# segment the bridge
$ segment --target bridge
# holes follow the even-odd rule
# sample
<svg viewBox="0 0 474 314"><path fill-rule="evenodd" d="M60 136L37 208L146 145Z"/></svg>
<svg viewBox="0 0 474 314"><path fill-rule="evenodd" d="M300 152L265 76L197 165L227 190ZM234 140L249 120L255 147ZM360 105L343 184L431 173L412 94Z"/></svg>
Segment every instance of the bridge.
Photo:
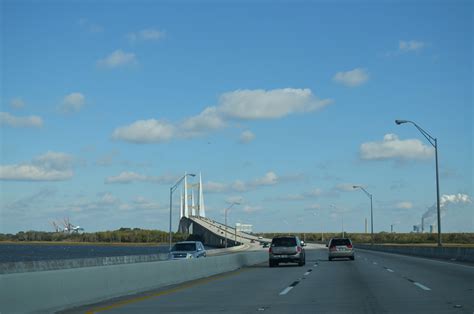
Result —
<svg viewBox="0 0 474 314"><path fill-rule="evenodd" d="M192 235L196 238L201 239L203 243L209 246L220 247L224 247L226 242L228 246L234 246L249 243L269 243L272 239L264 239L248 233L240 231L235 227L227 226L217 221L207 218L206 214L204 198L204 190L202 182L202 175L199 173L199 178L197 183L192 183L188 181L188 175L185 173L183 177L183 185L180 196L180 209L179 207L180 217L178 231L182 233L187 233Z"/></svg>

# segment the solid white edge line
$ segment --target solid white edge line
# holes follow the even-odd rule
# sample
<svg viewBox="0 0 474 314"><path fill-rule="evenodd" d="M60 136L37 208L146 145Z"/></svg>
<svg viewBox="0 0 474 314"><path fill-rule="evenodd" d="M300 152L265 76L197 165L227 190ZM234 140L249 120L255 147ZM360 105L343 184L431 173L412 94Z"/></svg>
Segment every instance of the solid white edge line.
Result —
<svg viewBox="0 0 474 314"><path fill-rule="evenodd" d="M474 267L474 266L464 264L449 262L441 260L426 258L426 257L407 255L403 254L391 253L381 251L369 250L359 249L357 250L362 250L366 253L372 253L391 256L395 255L401 257L424 260L429 262L445 264L463 267L466 268L473 269Z"/></svg>
<svg viewBox="0 0 474 314"><path fill-rule="evenodd" d="M414 282L414 285L418 286L420 288L426 291L430 291L431 289L417 282Z"/></svg>
<svg viewBox="0 0 474 314"><path fill-rule="evenodd" d="M293 287L289 287L285 288L282 292L281 291L279 295L286 295L289 291L293 289Z"/></svg>

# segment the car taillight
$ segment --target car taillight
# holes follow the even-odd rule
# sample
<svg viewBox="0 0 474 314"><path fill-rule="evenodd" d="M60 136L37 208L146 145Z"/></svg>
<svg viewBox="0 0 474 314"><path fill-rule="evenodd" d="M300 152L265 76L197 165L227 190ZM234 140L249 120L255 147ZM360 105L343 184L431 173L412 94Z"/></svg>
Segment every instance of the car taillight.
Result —
<svg viewBox="0 0 474 314"><path fill-rule="evenodd" d="M297 252L301 252L302 250L302 248L298 246L297 248Z"/></svg>
<svg viewBox="0 0 474 314"><path fill-rule="evenodd" d="M269 248L269 253L272 253L272 247Z"/></svg>
<svg viewBox="0 0 474 314"><path fill-rule="evenodd" d="M329 249L332 250L336 250L336 246L330 246Z"/></svg>
<svg viewBox="0 0 474 314"><path fill-rule="evenodd" d="M352 249L353 245L352 247L352 244L348 244L347 247L348 248Z"/></svg>

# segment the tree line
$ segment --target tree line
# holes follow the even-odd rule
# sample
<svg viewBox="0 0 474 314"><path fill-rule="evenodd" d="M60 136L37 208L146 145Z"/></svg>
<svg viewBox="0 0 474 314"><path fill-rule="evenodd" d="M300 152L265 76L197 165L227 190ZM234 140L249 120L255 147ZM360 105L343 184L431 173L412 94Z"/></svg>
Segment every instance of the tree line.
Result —
<svg viewBox="0 0 474 314"><path fill-rule="evenodd" d="M437 233L395 233L381 232L379 233L374 233L374 243L388 243L405 244L428 243L437 243ZM442 239L443 243L474 244L474 233L442 233ZM307 242L325 242L334 237L342 237L342 233L291 233L298 236L302 240L306 239ZM348 233L346 232L344 236L350 238L355 243L371 243L371 233ZM271 238L280 235L288 235L288 233L265 233L260 235L266 238Z"/></svg>
<svg viewBox="0 0 474 314"><path fill-rule="evenodd" d="M101 242L106 243L167 243L169 239L169 233L161 230L151 230L136 228L122 228L112 231L104 231L89 233L73 233L55 232L33 231L19 232L15 234L0 234L0 241L13 241L18 242L37 241L60 242L88 242L97 243ZM183 241L187 239L189 235L181 233L173 233L173 241Z"/></svg>

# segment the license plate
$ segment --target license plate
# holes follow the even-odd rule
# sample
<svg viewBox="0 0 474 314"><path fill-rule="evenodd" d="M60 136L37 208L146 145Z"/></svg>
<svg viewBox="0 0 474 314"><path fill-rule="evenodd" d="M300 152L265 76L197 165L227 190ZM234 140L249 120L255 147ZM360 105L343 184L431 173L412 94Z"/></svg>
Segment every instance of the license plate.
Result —
<svg viewBox="0 0 474 314"><path fill-rule="evenodd" d="M280 258L288 258L288 255L280 255Z"/></svg>

